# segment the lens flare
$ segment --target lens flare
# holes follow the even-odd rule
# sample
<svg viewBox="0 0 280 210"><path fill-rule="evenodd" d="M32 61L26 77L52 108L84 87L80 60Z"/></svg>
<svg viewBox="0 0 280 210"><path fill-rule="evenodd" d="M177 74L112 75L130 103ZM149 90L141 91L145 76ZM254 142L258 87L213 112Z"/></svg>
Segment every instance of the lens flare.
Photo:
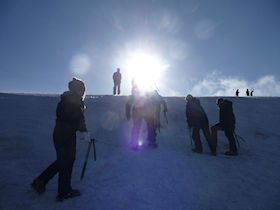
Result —
<svg viewBox="0 0 280 210"><path fill-rule="evenodd" d="M143 140L138 140L138 145L140 148L143 144L144 143Z"/></svg>
<svg viewBox="0 0 280 210"><path fill-rule="evenodd" d="M72 72L80 76L86 74L89 70L91 66L91 62L89 56L85 54L76 54L72 59L70 63L70 67Z"/></svg>

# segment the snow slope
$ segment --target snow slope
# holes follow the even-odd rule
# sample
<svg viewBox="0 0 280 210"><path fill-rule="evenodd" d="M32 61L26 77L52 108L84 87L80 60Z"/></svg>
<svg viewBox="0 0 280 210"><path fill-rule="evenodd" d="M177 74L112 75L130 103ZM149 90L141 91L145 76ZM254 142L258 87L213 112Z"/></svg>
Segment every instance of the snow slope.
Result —
<svg viewBox="0 0 280 210"><path fill-rule="evenodd" d="M99 140L96 144L97 150L97 161L93 162L93 154L91 154L84 180L80 182L80 175L87 147L87 142L78 141L76 161L74 167L72 180L73 186L81 190L83 196L73 199L69 199L62 203L55 202L57 187L57 176L48 184L46 193L40 197L34 193L30 187L32 180L55 159L55 152L52 142L52 131L55 119L55 110L59 97L53 96L0 94L0 117L1 121L0 132L0 210L24 209L29 210L57 209L108 210L116 209L143 210L154 210L219 209L223 210L228 209L280 209L280 133L279 129L280 119L280 98L261 98L257 97L243 98L230 98L234 103L234 108L237 120L237 133L244 138L246 142L240 140L241 148L239 157L226 157L220 153L228 149L228 144L223 132L219 134L217 157L211 156L203 136L204 154L196 154L192 153L185 121L185 98L175 97L166 98L169 108L168 117L169 123L164 122L161 132L158 136L159 149L144 149L136 152L128 149L127 144L130 134L131 122L127 122L124 115L125 96L116 97L112 96L91 96L86 98L86 119L89 130ZM218 110L215 104L216 97L205 97L200 99L212 125L218 120ZM144 125L142 132L144 139L146 132Z"/></svg>

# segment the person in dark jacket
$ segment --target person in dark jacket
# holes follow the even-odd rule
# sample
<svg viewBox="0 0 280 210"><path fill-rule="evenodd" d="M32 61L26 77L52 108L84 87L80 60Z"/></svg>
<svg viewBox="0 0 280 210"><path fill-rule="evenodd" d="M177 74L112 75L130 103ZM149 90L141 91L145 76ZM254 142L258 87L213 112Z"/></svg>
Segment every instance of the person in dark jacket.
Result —
<svg viewBox="0 0 280 210"><path fill-rule="evenodd" d="M147 92L144 96L140 94L138 89L137 88L133 90L133 95L129 96L128 100L126 104L126 114L127 120L131 120L130 119L132 115L133 125L131 136L130 145L133 150L137 150L140 146L139 142L138 141L140 131L143 120L146 122L147 128L147 135L148 147L153 148L157 148L158 146L156 142L156 116L158 105L158 96L151 92ZM165 107L165 111L167 112L167 107Z"/></svg>
<svg viewBox="0 0 280 210"><path fill-rule="evenodd" d="M209 123L208 118L203 108L200 103L199 99L196 98L191 95L187 95L186 100L187 101L186 108L186 115L187 121L189 128L192 128L192 137L194 140L195 144L195 148L192 149L192 151L198 153L202 153L203 150L202 145L200 138L200 130L202 130L206 140L209 146L210 150L213 155L216 155L216 151L213 145L213 144L209 128Z"/></svg>
<svg viewBox="0 0 280 210"><path fill-rule="evenodd" d="M120 89L122 74L121 76L120 70L121 69L117 68L117 72L114 72L113 77L114 86L113 89L113 94L116 95L116 89L117 91L118 96L120 93Z"/></svg>
<svg viewBox="0 0 280 210"><path fill-rule="evenodd" d="M250 96L250 93L248 88L246 91L246 96Z"/></svg>
<svg viewBox="0 0 280 210"><path fill-rule="evenodd" d="M152 93L152 98L154 101L155 108L154 113L155 111L154 119L155 117L154 125L155 123L155 129L159 131L160 131L161 126L161 122L160 118L161 108L163 108L163 112L165 117L168 110L167 108L167 104L165 100L163 98L158 92L159 91L155 90Z"/></svg>
<svg viewBox="0 0 280 210"><path fill-rule="evenodd" d="M83 132L84 140L90 141L89 133L87 132L87 128L85 123L84 112L84 101L85 86L83 82L79 79L73 78L73 80L69 82L68 86L69 90L63 93L59 102L56 109L56 122L53 133L53 140L56 152L56 160L48 167L35 179L31 185L36 192L40 194L45 193L45 187L50 180L58 173L58 192L57 201L62 201L68 198L78 196L80 195L80 191L71 187L71 178L73 166L75 160L76 152L76 131Z"/></svg>
<svg viewBox="0 0 280 210"><path fill-rule="evenodd" d="M237 89L236 91L236 95L238 98L239 94L239 89Z"/></svg>
<svg viewBox="0 0 280 210"><path fill-rule="evenodd" d="M224 99L220 97L217 101L217 105L219 106L219 123L218 123L211 127L213 142L214 140L214 145L216 148L217 144L217 131L222 130L225 134L229 142L229 151L228 151L223 154L234 156L238 155L235 138L234 136L235 126L235 116L233 112L232 102L229 100Z"/></svg>

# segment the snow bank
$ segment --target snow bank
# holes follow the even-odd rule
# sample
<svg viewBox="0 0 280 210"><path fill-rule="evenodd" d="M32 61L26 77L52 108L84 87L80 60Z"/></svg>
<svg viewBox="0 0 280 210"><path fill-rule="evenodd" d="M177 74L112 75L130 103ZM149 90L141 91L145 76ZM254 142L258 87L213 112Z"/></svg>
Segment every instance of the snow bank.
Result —
<svg viewBox="0 0 280 210"><path fill-rule="evenodd" d="M280 152L280 133L279 129L280 119L280 98L229 98L233 101L237 122L237 133L244 138L246 142L241 141L240 155L236 157L226 157L220 153L228 149L228 143L223 133L219 134L217 157L210 156L210 152L203 137L204 154L192 154L185 122L185 100L179 97L166 98L169 107L168 118L168 124L163 120L163 127L157 138L159 145L158 149L145 149L135 152L128 149L127 144L130 134L131 122L127 122L124 115L124 108L126 97L102 96L91 96L86 98L86 119L89 130L99 140L96 144L97 150L97 161L93 162L93 154L91 154L84 180L79 180L86 150L87 143L79 141L77 147L77 155L72 178L73 187L79 188L83 196L73 199L69 199L62 203L55 202L57 187L57 176L48 184L46 193L40 197L34 193L30 187L32 180L55 159L55 152L52 142L52 130L54 126L56 105L60 96L46 96L0 94L0 117L1 121L0 132L0 210L24 209L28 210L59 209L108 210L117 209L142 210L169 209L183 210L190 209L280 209ZM199 98L207 114L212 125L218 120L218 110L215 104L216 97ZM146 133L145 126L143 126L142 135L144 140Z"/></svg>

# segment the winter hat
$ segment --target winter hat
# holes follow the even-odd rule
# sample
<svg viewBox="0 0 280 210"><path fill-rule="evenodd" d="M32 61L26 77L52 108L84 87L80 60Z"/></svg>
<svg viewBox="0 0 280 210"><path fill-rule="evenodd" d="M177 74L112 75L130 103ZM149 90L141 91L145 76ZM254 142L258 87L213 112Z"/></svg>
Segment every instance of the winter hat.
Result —
<svg viewBox="0 0 280 210"><path fill-rule="evenodd" d="M193 96L190 94L189 93L186 97L186 99L187 101L193 99Z"/></svg>
<svg viewBox="0 0 280 210"><path fill-rule="evenodd" d="M216 102L216 103L218 106L225 100L222 98L218 98Z"/></svg>
<svg viewBox="0 0 280 210"><path fill-rule="evenodd" d="M79 79L75 78L73 78L72 81L71 80L68 84L68 87L71 92L76 92L83 91L84 93L85 89L85 86L83 81Z"/></svg>

